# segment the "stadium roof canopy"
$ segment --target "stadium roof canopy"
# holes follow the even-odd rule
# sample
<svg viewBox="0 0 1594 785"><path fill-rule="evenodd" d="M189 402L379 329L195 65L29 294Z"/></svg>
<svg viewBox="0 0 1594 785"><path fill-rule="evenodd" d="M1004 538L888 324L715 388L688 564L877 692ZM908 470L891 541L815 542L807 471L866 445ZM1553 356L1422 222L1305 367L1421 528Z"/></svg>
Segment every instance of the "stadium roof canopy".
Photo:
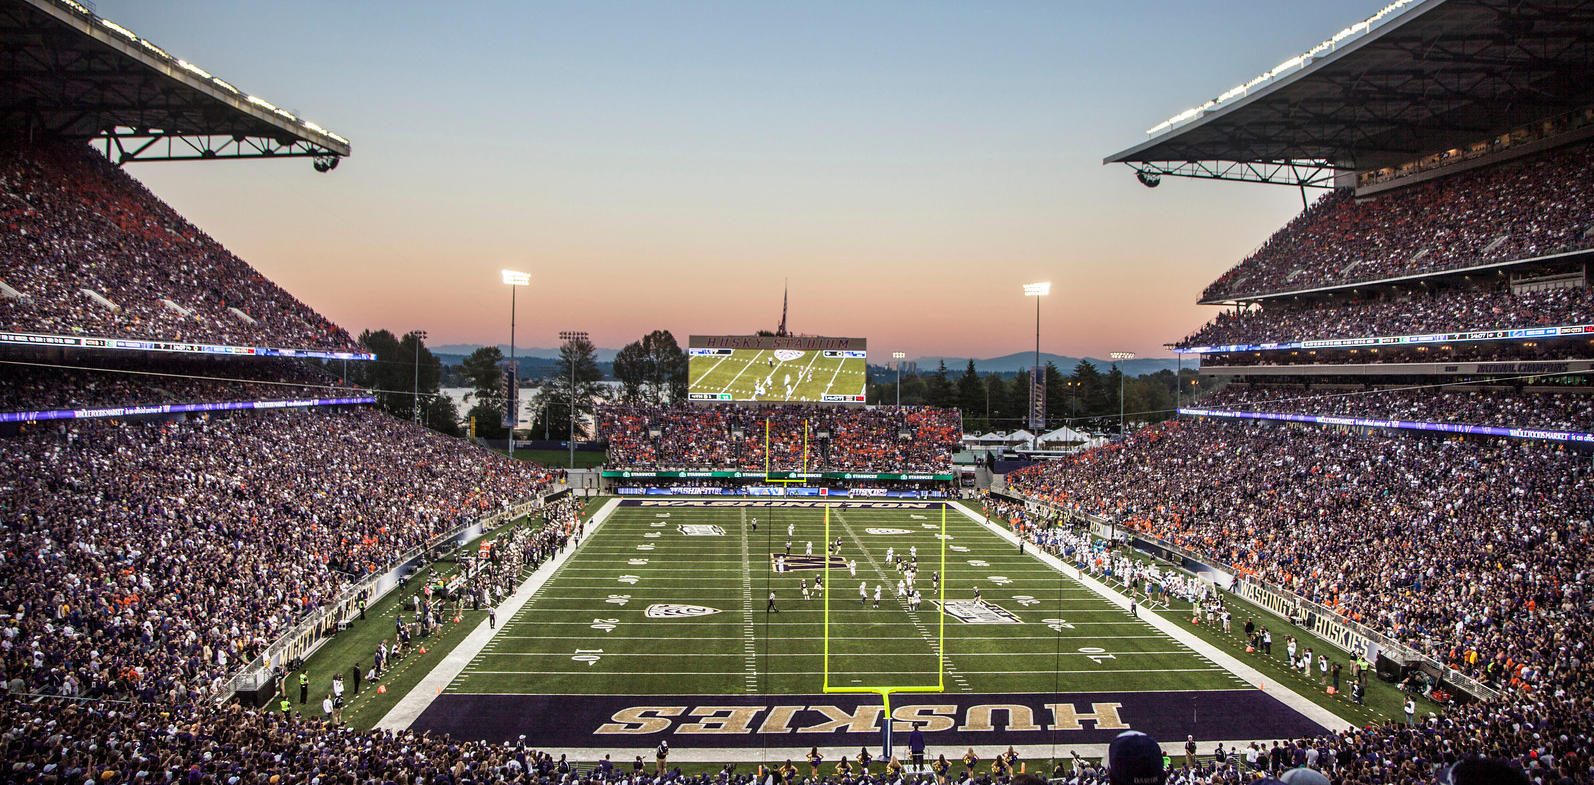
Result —
<svg viewBox="0 0 1594 785"><path fill-rule="evenodd" d="M1257 78L1149 130L1149 140L1106 158L1104 163L1128 163L1150 187L1163 175L1330 187L1335 173L1373 170L1476 143L1530 123L1555 118L1594 104L1594 3L1587 0L1399 0L1373 16Z"/></svg>
<svg viewBox="0 0 1594 785"><path fill-rule="evenodd" d="M269 102L238 89L196 65L173 57L155 44L69 0L0 0L0 102L0 136L14 138L60 137L102 141L112 161L282 157L313 157L317 168L326 172L351 151L348 140Z"/></svg>

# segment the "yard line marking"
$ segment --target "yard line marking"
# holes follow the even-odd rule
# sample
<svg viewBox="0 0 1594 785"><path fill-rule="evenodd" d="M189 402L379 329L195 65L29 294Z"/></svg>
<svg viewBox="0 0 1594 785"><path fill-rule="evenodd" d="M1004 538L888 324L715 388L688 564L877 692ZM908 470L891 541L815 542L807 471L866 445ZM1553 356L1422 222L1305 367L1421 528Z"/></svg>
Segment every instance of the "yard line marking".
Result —
<svg viewBox="0 0 1594 785"><path fill-rule="evenodd" d="M751 567L749 555L749 536L747 508L740 508L741 525L740 529L742 600L744 625L743 629L744 649L744 690L749 694L757 693L757 674L755 649Z"/></svg>
<svg viewBox="0 0 1594 785"><path fill-rule="evenodd" d="M897 599L898 604L903 607L903 611L928 646L932 655L938 655L938 668L949 665L951 660L946 653L938 650L938 641L929 635L927 628L921 623L916 612L906 610L905 604L893 594L893 599ZM875 559L863 542L849 524L838 506L833 511L836 519L840 524L876 572L888 584L892 583L889 576ZM969 691L964 683L965 690Z"/></svg>
<svg viewBox="0 0 1594 785"><path fill-rule="evenodd" d="M1220 664L1220 670L1239 677L1253 686L1262 685L1267 679L1265 674L1184 629L1178 623L1151 612L1144 621L1195 653L1205 655L1212 661ZM1350 724L1330 711L1274 681L1270 691L1274 697L1304 716L1330 730L1346 729ZM1052 567L1067 578L1091 589L1110 602L1120 607L1127 607L1128 599L1101 582L1078 571L1071 575L1063 561L1041 551L1030 551L1031 558ZM988 520L968 507L960 504L953 506L970 520L1008 542L1017 545L1020 541L1012 532Z"/></svg>
<svg viewBox="0 0 1594 785"><path fill-rule="evenodd" d="M730 388L743 373L755 362L762 356L764 350L759 350L759 352L752 358L744 363L741 370L728 382L719 389L722 392Z"/></svg>
<svg viewBox="0 0 1594 785"><path fill-rule="evenodd" d="M483 618L444 658L388 711L375 727L390 730L400 730L409 727L446 687L453 691L453 683L500 630L489 627ZM582 544L560 551L517 588L516 592L499 606L507 618L513 619L532 600L534 593L559 575L563 566L581 552ZM590 520L583 541L583 545L619 505L619 499L611 499Z"/></svg>
<svg viewBox="0 0 1594 785"><path fill-rule="evenodd" d="M727 359L731 357L731 355L722 355L720 359L712 366L699 376L698 380L693 383L693 386L712 375L717 368Z"/></svg>

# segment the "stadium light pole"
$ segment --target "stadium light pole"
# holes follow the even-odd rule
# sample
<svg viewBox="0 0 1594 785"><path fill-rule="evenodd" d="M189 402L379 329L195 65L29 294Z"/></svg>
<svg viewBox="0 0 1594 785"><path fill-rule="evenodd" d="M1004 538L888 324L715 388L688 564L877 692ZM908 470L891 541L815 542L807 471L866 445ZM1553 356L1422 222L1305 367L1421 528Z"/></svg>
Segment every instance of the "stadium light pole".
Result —
<svg viewBox="0 0 1594 785"><path fill-rule="evenodd" d="M1126 373L1121 364L1119 368L1120 382L1120 438L1125 437L1124 420L1124 381ZM1110 353L1110 357L1116 361L1122 361L1132 359L1136 356L1134 352L1120 351L1115 351Z"/></svg>
<svg viewBox="0 0 1594 785"><path fill-rule="evenodd" d="M514 458L514 428L518 421L518 398L515 394L518 381L518 367L515 362L515 316L516 294L519 287L529 286L530 278L528 273L507 270L501 270L503 283L510 286L512 291L511 310L510 371L513 375L509 387L506 391L506 416L509 424L508 431L508 456Z"/></svg>
<svg viewBox="0 0 1594 785"><path fill-rule="evenodd" d="M574 348L572 344L569 358L570 366L569 439L570 469L574 470L575 435L574 428L576 398L575 375L576 356ZM579 331L563 331L558 334L561 341L573 344L577 341L585 341L589 340L588 333Z"/></svg>
<svg viewBox="0 0 1594 785"><path fill-rule="evenodd" d="M892 357L895 361L897 378L896 383L896 406L900 408L901 361L906 357L904 352L892 352Z"/></svg>
<svg viewBox="0 0 1594 785"><path fill-rule="evenodd" d="M1037 449L1039 434L1034 432L1041 429L1034 421L1033 415L1036 410L1038 390L1036 382L1037 378L1042 378L1039 363L1040 333L1040 298L1049 295L1050 283L1045 282L1022 285L1025 297L1036 297L1036 336L1034 362L1030 383L1031 409L1028 425L1032 430L1031 450Z"/></svg>
<svg viewBox="0 0 1594 785"><path fill-rule="evenodd" d="M408 335L415 339L413 396L414 406L414 419L417 424L421 423L418 388L419 350L422 342L428 337L427 330L412 330Z"/></svg>

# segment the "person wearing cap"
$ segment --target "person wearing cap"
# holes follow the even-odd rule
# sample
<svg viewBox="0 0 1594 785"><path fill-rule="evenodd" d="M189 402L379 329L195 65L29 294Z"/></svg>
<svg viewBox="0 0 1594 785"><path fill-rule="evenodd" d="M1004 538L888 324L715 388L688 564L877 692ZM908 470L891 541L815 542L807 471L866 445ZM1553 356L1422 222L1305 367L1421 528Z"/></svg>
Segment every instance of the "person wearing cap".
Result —
<svg viewBox="0 0 1594 785"><path fill-rule="evenodd" d="M1197 746L1193 739L1193 735L1187 735L1187 740L1184 747L1185 753L1185 767L1195 769L1196 761Z"/></svg>
<svg viewBox="0 0 1594 785"><path fill-rule="evenodd" d="M1167 771L1163 764L1164 757L1160 745L1151 737L1139 731L1124 731L1110 743L1107 758L1107 773L1109 782L1113 785L1163 785L1167 779Z"/></svg>

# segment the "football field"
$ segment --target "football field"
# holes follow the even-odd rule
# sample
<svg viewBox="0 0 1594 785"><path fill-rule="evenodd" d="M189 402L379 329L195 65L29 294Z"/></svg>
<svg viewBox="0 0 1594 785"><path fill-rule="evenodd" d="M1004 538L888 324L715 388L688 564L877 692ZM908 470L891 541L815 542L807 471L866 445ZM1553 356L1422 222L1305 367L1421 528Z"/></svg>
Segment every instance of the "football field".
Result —
<svg viewBox="0 0 1594 785"><path fill-rule="evenodd" d="M723 356L693 358L690 367L689 391L694 394L729 395L729 401L823 401L826 394L852 396L863 395L866 379L866 366L863 358L826 357L822 351L781 350L739 350Z"/></svg>
<svg viewBox="0 0 1594 785"><path fill-rule="evenodd" d="M522 735L538 746L575 750L648 749L661 738L698 747L852 747L879 742L883 707L880 695L827 692L831 688L921 687L941 692L894 694L890 714L899 733L919 722L932 739L959 744L1101 743L1128 727L1214 738L1274 737L1281 731L1312 732L1318 726L1085 585L941 502L881 500L828 503L829 541L841 540L821 598L814 581L825 576L827 502L670 499L624 499L426 708L412 727L506 740ZM897 594L898 560L912 564L916 552L922 605L915 611Z"/></svg>

